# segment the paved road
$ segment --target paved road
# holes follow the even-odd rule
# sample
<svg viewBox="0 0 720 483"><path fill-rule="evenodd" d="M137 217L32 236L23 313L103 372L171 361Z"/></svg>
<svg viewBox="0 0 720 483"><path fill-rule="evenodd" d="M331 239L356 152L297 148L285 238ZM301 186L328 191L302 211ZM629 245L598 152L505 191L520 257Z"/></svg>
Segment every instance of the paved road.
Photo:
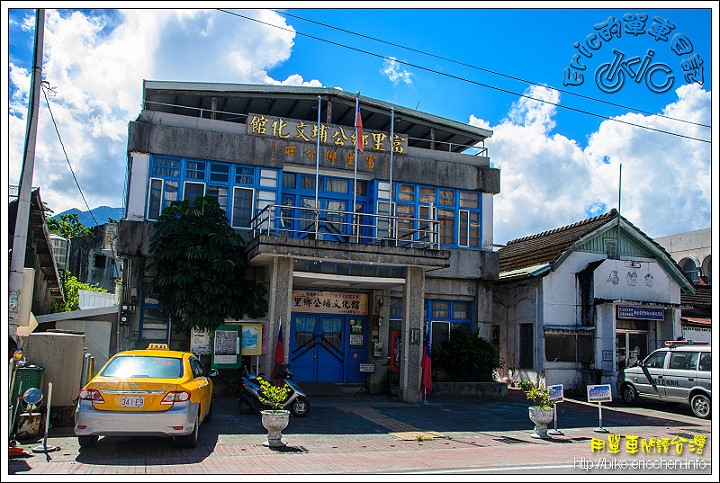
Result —
<svg viewBox="0 0 720 483"><path fill-rule="evenodd" d="M510 389L508 398L484 398L430 394L428 404L410 405L384 395L351 394L311 397L312 409L306 418L293 417L283 433L284 449L276 450L266 447L266 433L258 414L244 415L237 413L233 398L216 396L212 422L201 427L198 447L189 450L178 448L170 439L102 437L96 447L80 450L71 427L51 428L46 444L42 434L36 440L19 442L26 454L9 459L7 481L37 480L39 475L76 479L83 474L95 479L116 475L133 475L133 479L149 479L169 475L182 480L218 480L209 475L234 474L259 475L265 474L334 475L333 481L348 475L367 475L364 481L376 475L447 474L556 474L593 476L612 474L674 475L674 481L692 474L692 481L712 480L712 422L696 418L682 405L649 404L641 408L628 408L618 402L604 403L600 412L597 404L568 399L557 405L557 428L561 433L549 439L534 439L527 408L529 404L521 390ZM56 449L49 452L35 452L47 448Z"/></svg>

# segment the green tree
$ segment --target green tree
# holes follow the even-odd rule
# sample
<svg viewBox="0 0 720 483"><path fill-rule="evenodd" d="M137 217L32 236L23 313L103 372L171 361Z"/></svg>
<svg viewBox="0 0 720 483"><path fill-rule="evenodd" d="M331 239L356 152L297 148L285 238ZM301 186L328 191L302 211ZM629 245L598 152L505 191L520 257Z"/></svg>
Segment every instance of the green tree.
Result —
<svg viewBox="0 0 720 483"><path fill-rule="evenodd" d="M264 316L267 312L266 288L248 279L246 272L248 263L245 251L245 241L229 225L224 211L214 196L203 196L195 199L191 205L187 200L173 202L163 211L154 225L154 230L151 236L149 249L154 258L146 269L153 278L152 282L159 290L159 308L166 315L170 316L174 329L188 331L192 328L213 330L223 323L226 317L241 319L245 316L254 318Z"/></svg>
<svg viewBox="0 0 720 483"><path fill-rule="evenodd" d="M61 214L59 220L53 218L47 217L46 222L48 230L51 234L55 234L68 239L86 236L93 235L93 229L87 227L80 222L78 218L78 214ZM48 211L53 212L51 210L47 209L45 210Z"/></svg>
<svg viewBox="0 0 720 483"><path fill-rule="evenodd" d="M433 345L431 354L433 367L442 368L450 379L455 382L490 382L494 381L493 372L500 366L499 349L489 341L478 336L468 330L454 329L449 339L438 346Z"/></svg>
<svg viewBox="0 0 720 483"><path fill-rule="evenodd" d="M108 293L108 291L97 285L92 285L79 281L76 277L71 275L69 271L65 270L62 276L63 294L64 292L65 303L53 302L52 309L53 313L79 310L79 290L87 290L99 292Z"/></svg>

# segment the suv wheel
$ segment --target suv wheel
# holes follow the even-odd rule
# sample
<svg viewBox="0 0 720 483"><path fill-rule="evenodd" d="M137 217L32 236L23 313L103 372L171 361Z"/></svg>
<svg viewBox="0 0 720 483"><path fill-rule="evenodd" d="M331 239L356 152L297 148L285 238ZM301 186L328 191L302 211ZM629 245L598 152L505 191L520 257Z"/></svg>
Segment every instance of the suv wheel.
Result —
<svg viewBox="0 0 720 483"><path fill-rule="evenodd" d="M622 387L621 391L621 395L623 402L627 405L636 405L638 397L636 391L632 385L627 384Z"/></svg>
<svg viewBox="0 0 720 483"><path fill-rule="evenodd" d="M691 402L691 408L694 414L698 417L704 419L709 419L711 412L711 403L710 398L703 394L697 394L692 397Z"/></svg>

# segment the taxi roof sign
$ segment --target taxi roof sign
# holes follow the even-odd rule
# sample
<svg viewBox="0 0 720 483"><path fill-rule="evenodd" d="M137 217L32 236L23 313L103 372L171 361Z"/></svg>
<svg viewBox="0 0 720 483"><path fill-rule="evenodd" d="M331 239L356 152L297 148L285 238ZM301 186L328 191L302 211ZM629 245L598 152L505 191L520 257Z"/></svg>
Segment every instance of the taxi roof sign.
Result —
<svg viewBox="0 0 720 483"><path fill-rule="evenodd" d="M149 350L167 350L169 349L168 344L160 343L150 343L147 348Z"/></svg>

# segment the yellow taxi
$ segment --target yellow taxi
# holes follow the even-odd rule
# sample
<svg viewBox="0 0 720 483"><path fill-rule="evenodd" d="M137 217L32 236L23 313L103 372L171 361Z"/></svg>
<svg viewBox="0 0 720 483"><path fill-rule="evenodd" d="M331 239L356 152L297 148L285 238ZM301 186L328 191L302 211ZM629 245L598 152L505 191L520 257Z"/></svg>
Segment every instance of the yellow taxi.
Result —
<svg viewBox="0 0 720 483"><path fill-rule="evenodd" d="M180 447L193 448L197 445L200 424L211 421L212 414L213 376L219 374L217 370L206 371L201 362L193 353L169 350L167 344L150 344L147 349L117 352L79 392L75 417L74 431L81 447L88 447L96 444L100 436L149 436L172 437Z"/></svg>

